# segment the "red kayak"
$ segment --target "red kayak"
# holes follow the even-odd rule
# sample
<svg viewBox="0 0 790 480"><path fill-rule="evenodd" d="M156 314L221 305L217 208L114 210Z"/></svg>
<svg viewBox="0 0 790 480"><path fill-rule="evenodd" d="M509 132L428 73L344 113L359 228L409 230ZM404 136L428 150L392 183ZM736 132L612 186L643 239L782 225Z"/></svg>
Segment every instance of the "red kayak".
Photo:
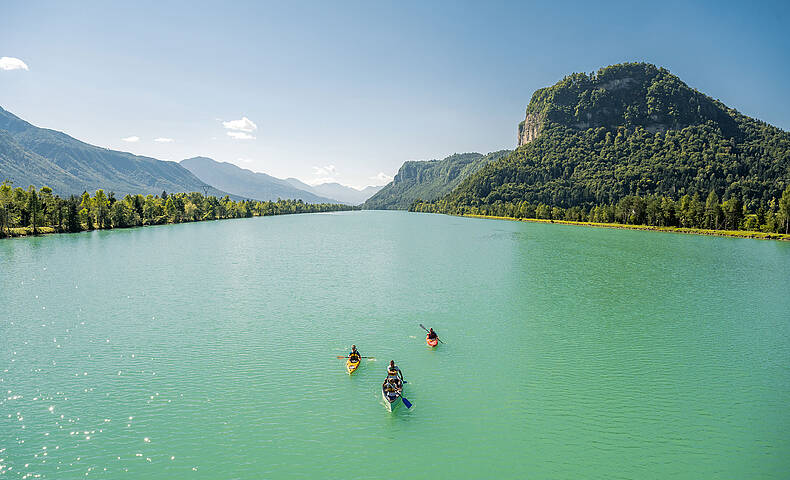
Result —
<svg viewBox="0 0 790 480"><path fill-rule="evenodd" d="M437 338L431 339L430 338L426 338L427 345L431 347L436 347L438 344L438 336Z"/></svg>

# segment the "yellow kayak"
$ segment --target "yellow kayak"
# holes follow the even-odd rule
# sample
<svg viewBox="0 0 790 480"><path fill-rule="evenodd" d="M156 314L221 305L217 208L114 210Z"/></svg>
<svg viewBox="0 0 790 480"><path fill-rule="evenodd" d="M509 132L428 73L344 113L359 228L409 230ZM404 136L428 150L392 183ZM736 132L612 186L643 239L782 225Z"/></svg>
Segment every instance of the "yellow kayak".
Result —
<svg viewBox="0 0 790 480"><path fill-rule="evenodd" d="M348 359L346 363L347 370L349 374L349 375L354 373L358 367L360 363L361 359L355 362L350 359Z"/></svg>

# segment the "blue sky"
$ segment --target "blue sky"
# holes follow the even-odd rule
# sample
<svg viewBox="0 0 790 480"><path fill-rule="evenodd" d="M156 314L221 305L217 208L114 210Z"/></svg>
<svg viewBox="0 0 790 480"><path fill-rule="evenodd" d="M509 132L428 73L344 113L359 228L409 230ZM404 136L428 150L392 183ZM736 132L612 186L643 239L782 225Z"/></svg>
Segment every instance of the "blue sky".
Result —
<svg viewBox="0 0 790 480"><path fill-rule="evenodd" d="M0 106L37 125L60 130L93 144L173 161L200 154L280 177L294 176L309 182L331 179L354 186L383 183L407 160L440 158L456 152L486 152L515 146L517 125L534 90L554 83L567 74L627 61L647 61L669 69L690 85L749 115L790 130L790 33L790 2L543 2L135 2L51 2L6 0L0 6L0 57L20 58L29 69L0 70Z"/></svg>

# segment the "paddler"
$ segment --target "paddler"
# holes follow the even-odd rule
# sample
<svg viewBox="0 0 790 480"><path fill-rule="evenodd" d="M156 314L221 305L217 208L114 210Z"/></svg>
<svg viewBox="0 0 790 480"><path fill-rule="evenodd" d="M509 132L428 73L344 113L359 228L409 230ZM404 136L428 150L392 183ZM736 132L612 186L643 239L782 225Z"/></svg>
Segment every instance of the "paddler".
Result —
<svg viewBox="0 0 790 480"><path fill-rule="evenodd" d="M389 365L387 368L387 372L388 378L394 378L399 379L403 382L403 376L401 370L395 365L394 360L391 360Z"/></svg>
<svg viewBox="0 0 790 480"><path fill-rule="evenodd" d="M361 355L358 351L355 345L352 345L351 350L351 351L348 356L348 358L351 362L355 363L360 361L361 357Z"/></svg>
<svg viewBox="0 0 790 480"><path fill-rule="evenodd" d="M430 328L428 333L427 335L427 339L431 340L436 339L438 339L438 335L434 332L433 328Z"/></svg>
<svg viewBox="0 0 790 480"><path fill-rule="evenodd" d="M393 383L391 378L388 378L384 381L383 386L385 393L394 395L397 391L396 387Z"/></svg>

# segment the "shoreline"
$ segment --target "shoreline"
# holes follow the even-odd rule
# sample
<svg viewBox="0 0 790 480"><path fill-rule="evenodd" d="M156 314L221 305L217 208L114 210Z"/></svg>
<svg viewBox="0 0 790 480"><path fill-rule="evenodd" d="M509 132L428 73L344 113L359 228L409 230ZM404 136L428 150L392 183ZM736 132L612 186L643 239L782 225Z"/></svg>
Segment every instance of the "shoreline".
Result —
<svg viewBox="0 0 790 480"><path fill-rule="evenodd" d="M790 241L790 234L750 231L714 230L679 227L666 227L643 225L632 225L612 223L585 222L575 221L528 218L520 218L473 214L460 215L456 214L445 214L451 216L473 218L523 222L570 225L588 227L648 231L691 235L714 236L763 240ZM116 227L108 229L86 229L75 232L61 231L53 227L38 227L38 232L33 235L31 227L20 227L10 228L10 235L0 238L0 240L6 239L44 236L58 234L81 233L93 231L136 228L142 228L156 226L177 224L176 223L166 223L142 225L126 227ZM234 218L217 219L182 222L177 223L196 223L220 220L229 220ZM254 215L250 218L262 216L297 215L301 213L289 213L291 214L267 215ZM305 213L326 213L324 212L301 212Z"/></svg>
<svg viewBox="0 0 790 480"><path fill-rule="evenodd" d="M679 227L664 227L644 225L632 225L612 223L583 222L577 221L555 220L531 218L519 218L472 214L464 215L452 215L452 216L476 218L513 221L539 223L549 223L602 228L636 230L693 235L714 236L718 236L736 238L745 238L763 240L769 240L790 241L790 235L786 234L751 231L714 230Z"/></svg>
<svg viewBox="0 0 790 480"><path fill-rule="evenodd" d="M317 212L304 212L284 213L272 215L253 215L250 217L234 217L187 221L175 222L155 223L122 227L116 227L100 229L98 228L89 229L85 228L78 231L73 232L66 230L61 230L55 227L47 226L37 227L37 233L33 234L32 227L9 227L10 235L0 236L0 241L7 239L34 237L40 237L61 234L77 234L98 231L124 230L171 225L198 223L248 218L281 216L286 215L295 215L315 213L332 213L340 211L350 211L348 210L335 210L337 211Z"/></svg>

